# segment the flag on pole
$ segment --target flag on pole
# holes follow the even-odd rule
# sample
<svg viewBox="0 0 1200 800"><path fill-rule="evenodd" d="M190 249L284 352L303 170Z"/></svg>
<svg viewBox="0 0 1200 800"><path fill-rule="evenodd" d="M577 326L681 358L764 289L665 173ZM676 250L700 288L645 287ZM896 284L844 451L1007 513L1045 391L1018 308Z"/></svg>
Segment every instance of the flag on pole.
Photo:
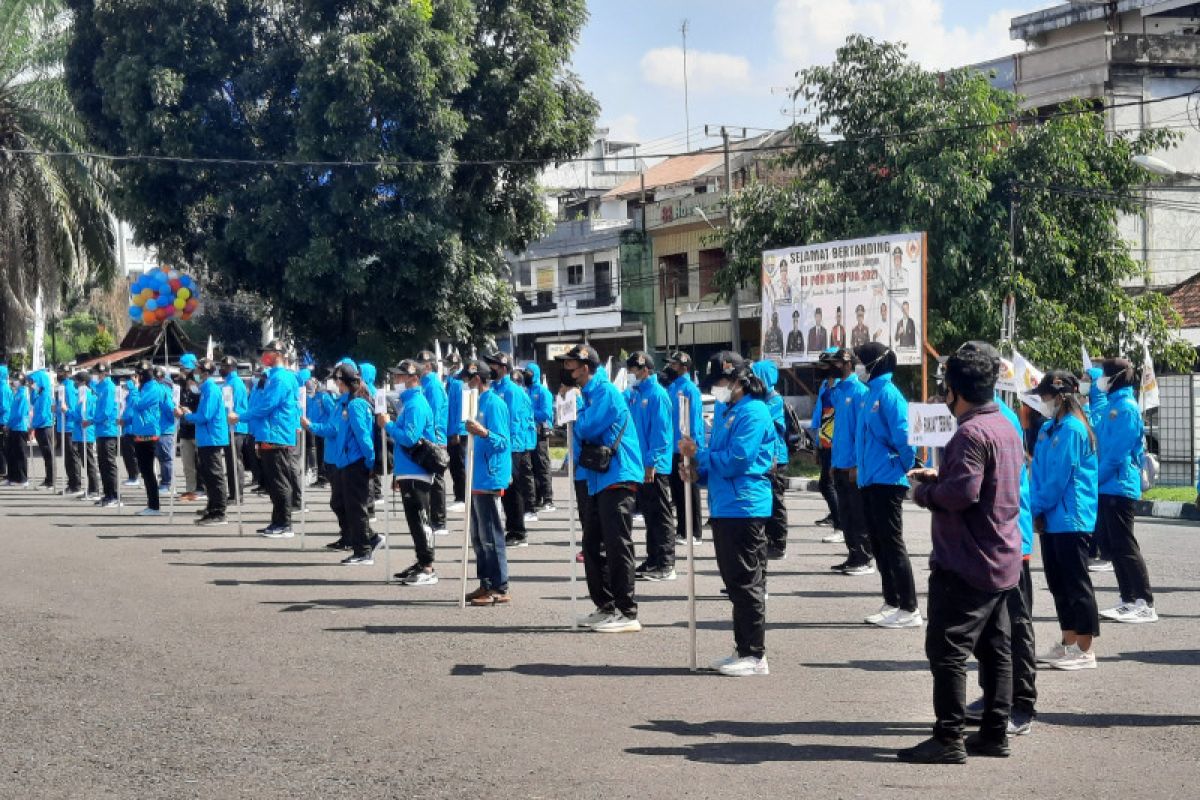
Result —
<svg viewBox="0 0 1200 800"><path fill-rule="evenodd" d="M206 358L210 360L214 358L214 342L211 333L208 338L207 346L206 351Z"/></svg>
<svg viewBox="0 0 1200 800"><path fill-rule="evenodd" d="M1087 350L1086 345L1081 345L1082 356L1083 372L1086 374L1093 369L1093 363Z"/></svg>
<svg viewBox="0 0 1200 800"><path fill-rule="evenodd" d="M612 361L611 355L607 360L605 365L605 369L606 373L610 380L613 378Z"/></svg>
<svg viewBox="0 0 1200 800"><path fill-rule="evenodd" d="M443 378L443 359L441 345L439 339L435 339L434 346L434 351L436 359L436 364L437 374L439 378Z"/></svg>
<svg viewBox="0 0 1200 800"><path fill-rule="evenodd" d="M1039 384L1044 376L1043 372L1031 363L1014 348L1012 361L1013 367L1015 390L1022 402L1041 413L1040 400L1027 394Z"/></svg>
<svg viewBox="0 0 1200 800"><path fill-rule="evenodd" d="M1143 352L1144 356L1142 370L1140 393L1140 398L1143 412L1160 406L1160 400L1158 386L1152 358L1147 344L1143 341Z"/></svg>

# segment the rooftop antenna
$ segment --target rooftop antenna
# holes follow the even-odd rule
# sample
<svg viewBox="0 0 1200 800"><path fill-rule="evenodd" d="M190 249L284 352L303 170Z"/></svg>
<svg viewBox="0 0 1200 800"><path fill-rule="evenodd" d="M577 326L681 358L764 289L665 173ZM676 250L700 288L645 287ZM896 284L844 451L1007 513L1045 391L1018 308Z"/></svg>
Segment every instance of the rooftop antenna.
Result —
<svg viewBox="0 0 1200 800"><path fill-rule="evenodd" d="M687 151L691 152L691 140L690 135L691 131L690 120L687 65L687 34L689 25L689 21L685 18L682 22L680 30L682 36L683 70L685 111L686 143Z"/></svg>

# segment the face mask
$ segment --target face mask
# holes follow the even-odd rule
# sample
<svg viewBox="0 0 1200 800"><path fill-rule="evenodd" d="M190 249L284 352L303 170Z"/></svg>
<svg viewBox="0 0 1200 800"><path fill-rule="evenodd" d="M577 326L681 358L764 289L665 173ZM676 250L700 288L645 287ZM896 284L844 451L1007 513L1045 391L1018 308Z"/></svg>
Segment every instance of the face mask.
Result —
<svg viewBox="0 0 1200 800"><path fill-rule="evenodd" d="M631 388L636 387L642 382L642 378L635 375L630 375L628 379L628 384Z"/></svg>
<svg viewBox="0 0 1200 800"><path fill-rule="evenodd" d="M1098 379L1096 383L1098 389L1103 393L1108 393L1111 387L1112 379L1106 375Z"/></svg>
<svg viewBox="0 0 1200 800"><path fill-rule="evenodd" d="M569 387L573 387L577 386L577 381L572 371L565 368L560 371L560 383L565 386Z"/></svg>
<svg viewBox="0 0 1200 800"><path fill-rule="evenodd" d="M866 381L868 378L868 371L866 366L862 364L856 364L854 370L854 374L858 377L860 381Z"/></svg>
<svg viewBox="0 0 1200 800"><path fill-rule="evenodd" d="M277 353L264 353L261 358L261 362L264 368L272 368L277 365L279 357Z"/></svg>
<svg viewBox="0 0 1200 800"><path fill-rule="evenodd" d="M1092 385L1090 382L1085 381L1080 384L1079 394L1086 398L1087 398L1090 393Z"/></svg>
<svg viewBox="0 0 1200 800"><path fill-rule="evenodd" d="M714 387L712 390L712 395L716 401L725 405L729 404L732 398L732 390L728 387Z"/></svg>

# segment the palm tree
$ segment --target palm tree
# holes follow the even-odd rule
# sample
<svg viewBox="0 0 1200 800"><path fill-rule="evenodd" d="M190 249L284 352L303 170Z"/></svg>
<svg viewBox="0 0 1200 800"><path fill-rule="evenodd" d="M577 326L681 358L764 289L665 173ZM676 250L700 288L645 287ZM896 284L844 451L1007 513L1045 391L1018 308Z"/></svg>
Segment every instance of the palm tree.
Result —
<svg viewBox="0 0 1200 800"><path fill-rule="evenodd" d="M75 154L84 149L84 131L69 98L62 69L70 28L70 15L59 0L0 0L0 352L23 348L38 298L51 316L63 303L76 304L91 287L111 285L117 270L113 219L108 198L113 175L104 163Z"/></svg>

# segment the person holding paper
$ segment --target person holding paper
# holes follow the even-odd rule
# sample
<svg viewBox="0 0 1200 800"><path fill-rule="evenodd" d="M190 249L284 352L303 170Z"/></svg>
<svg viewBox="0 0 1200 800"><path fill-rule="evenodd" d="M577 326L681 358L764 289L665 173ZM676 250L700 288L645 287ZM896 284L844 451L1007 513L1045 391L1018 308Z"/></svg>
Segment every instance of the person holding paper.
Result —
<svg viewBox="0 0 1200 800"><path fill-rule="evenodd" d="M702 385L717 401L709 447L702 450L691 436L680 439L680 454L695 460L693 477L707 483L714 546L719 570L732 606L735 653L710 665L720 674L735 677L769 675L765 646L767 575L767 546L766 523L772 512L772 489L769 473L775 461L776 430L766 400L767 388L737 353L725 351L714 356Z"/></svg>
<svg viewBox="0 0 1200 800"><path fill-rule="evenodd" d="M435 585L439 579L434 566L435 549L433 528L430 518L431 494L433 490L433 474L416 462L414 451L423 442L436 444L437 426L435 415L426 398L420 364L406 358L389 371L394 386L399 392L399 414L397 420L386 425L386 432L394 441L392 489L400 494L416 557L415 564L394 576L404 585L417 586Z"/></svg>
<svg viewBox="0 0 1200 800"><path fill-rule="evenodd" d="M160 419L158 428L160 432L156 448L156 456L159 463L160 474L159 493L171 492L174 476L175 453L177 430L177 423L174 411L181 394L181 388L173 382L166 367L157 366L153 369L155 378L166 390L161 396L159 410Z"/></svg>
<svg viewBox="0 0 1200 800"><path fill-rule="evenodd" d="M882 583L884 602L879 611L866 617L863 622L890 629L922 627L923 621L918 607L914 579L903 535L903 502L910 486L906 475L915 463L916 450L908 444L908 403L892 380L897 361L895 353L883 343L871 342L855 350L859 363L855 370L861 380L866 379L868 391L862 398L856 414L856 479L862 497L868 532Z"/></svg>
<svg viewBox="0 0 1200 800"><path fill-rule="evenodd" d="M71 436L71 425L69 420L77 400L77 395L74 391L70 370L63 364L58 370L59 395L57 400L56 429L64 449L63 458L65 463L66 483L64 495L73 496L82 494L80 483L80 474L81 462L77 459Z"/></svg>
<svg viewBox="0 0 1200 800"><path fill-rule="evenodd" d="M373 405L373 410L377 418L386 411L386 398L380 395L375 384L377 375L377 368L370 362L360 362L357 367L361 383L369 399ZM376 519L376 504L383 499L382 486L382 477L377 469L371 476L371 489L369 502L370 522L374 523ZM385 439L386 435L381 426L376 426L373 432L373 444L376 454L383 453L387 445ZM349 359L343 359L347 362L352 363Z"/></svg>
<svg viewBox="0 0 1200 800"><path fill-rule="evenodd" d="M447 449L450 460L448 468L452 483L453 495L453 502L448 505L448 510L457 513L465 511L466 427L463 417L463 381L458 377L462 369L461 359L453 349L442 361L448 372L446 383L448 427L447 432Z"/></svg>
<svg viewBox="0 0 1200 800"><path fill-rule="evenodd" d="M159 482L156 477L154 465L157 457L161 426L161 405L165 402L171 403L170 390L155 377L154 369L150 362L142 361L139 366L137 375L138 387L130 393L127 402L130 413L129 429L134 439L135 456L147 495L147 507L136 513L136 516L161 516Z"/></svg>
<svg viewBox="0 0 1200 800"><path fill-rule="evenodd" d="M53 434L53 390L51 378L45 369L36 371L29 376L32 384L31 399L32 414L31 427L43 461L44 471L43 481L38 488L53 489L55 485L55 464Z"/></svg>
<svg viewBox="0 0 1200 800"><path fill-rule="evenodd" d="M240 454L244 452L245 442L249 432L249 427L241 418L246 412L248 405L248 391L244 381L237 373L237 359L232 356L227 356L222 359L219 370L223 389L227 388L231 392L233 403L232 412L226 419L232 426L233 448L227 448L224 454L228 484L228 497L235 500L241 496L244 486L242 461L239 457L236 464L232 450Z"/></svg>
<svg viewBox="0 0 1200 800"><path fill-rule="evenodd" d="M541 369L535 362L529 361L524 367L526 389L530 396L533 407L534 422L536 427L537 446L531 454L532 462L532 472L535 488L533 509L535 513L543 511L549 513L557 510L553 502L553 485L549 449L549 438L554 426L554 403L553 396L547 387L543 386Z"/></svg>
<svg viewBox="0 0 1200 800"><path fill-rule="evenodd" d="M475 438L472 474L471 536L480 586L466 596L466 600L478 608L511 603L504 527L501 520L501 497L511 480L512 461L507 452L510 433L508 407L491 389L491 369L481 360L469 361L457 377L465 387L478 393L478 407L476 417L465 422L465 430Z"/></svg>
<svg viewBox="0 0 1200 800"><path fill-rule="evenodd" d="M335 367L334 378L339 394L335 409L325 423L315 423L302 416L299 422L303 428L327 439L335 456L335 469L330 475L331 490L330 505L338 520L340 537L353 552L340 562L348 566L369 566L374 564L374 551L385 542L384 537L370 532L369 513L372 475L376 473L373 429L378 427L374 413L374 401L352 362L343 361Z"/></svg>
<svg viewBox="0 0 1200 800"><path fill-rule="evenodd" d="M134 438L131 432L132 412L130 401L131 396L137 391L136 374L133 370L124 370L114 373L114 379L122 383L122 399L119 421L121 430L120 445L120 454L125 468L126 480L121 484L125 487L134 488L140 484L140 477L134 443Z"/></svg>
<svg viewBox="0 0 1200 800"><path fill-rule="evenodd" d="M199 389L199 399L194 411L188 413L181 407L175 412L194 428L198 475L206 495L206 508L194 523L199 526L226 525L227 493L224 455L229 446L229 416L222 394L222 388L217 375L218 367L212 359L205 358L198 362L192 376Z"/></svg>
<svg viewBox="0 0 1200 800"><path fill-rule="evenodd" d="M1134 532L1135 504L1142 494L1142 461L1145 455L1144 424L1134 391L1137 381L1133 364L1122 357L1104 361L1100 389L1107 394L1108 406L1096 431L1098 446L1099 509L1097 519L1097 534L1102 546L1107 545L1118 584L1121 603L1100 613L1101 617L1123 623L1150 623L1158 621L1147 567Z"/></svg>
<svg viewBox="0 0 1200 800"><path fill-rule="evenodd" d="M96 460L96 429L94 423L96 408L96 396L90 385L91 375L85 371L80 371L72 376L73 386L67 390L77 392L77 402L70 416L72 445L75 450L77 459L84 465L86 476L85 491L80 499L86 499L90 496L98 496L100 488L99 472Z"/></svg>
<svg viewBox="0 0 1200 800"><path fill-rule="evenodd" d="M664 372L664 382L671 400L672 460L670 483L672 502L676 510L676 538L678 542L686 542L687 526L685 515L685 492L691 492L692 534L696 544L702 540L700 489L697 482L687 483L682 478L682 459L678 450L682 427L680 398L686 396L689 410L687 429L700 448L704 449L707 445L703 416L703 400L699 389L691 376L693 361L687 352L677 351L669 355Z"/></svg>
<svg viewBox="0 0 1200 800"><path fill-rule="evenodd" d="M271 522L258 533L267 538L292 538L293 482L290 473L293 467L292 452L296 445L299 414L298 396L299 388L295 374L286 367L282 342L274 340L261 349L261 362L266 372L266 384L254 397L243 418L257 432L258 454L263 479L272 504Z"/></svg>
<svg viewBox="0 0 1200 800"><path fill-rule="evenodd" d="M120 412L117 396L117 388L109 373L109 366L103 362L94 367L96 405L94 419L98 465L101 480L102 494L98 504L102 507L114 507L118 505L118 482L120 478L119 455L120 433L119 416Z"/></svg>
<svg viewBox="0 0 1200 800"><path fill-rule="evenodd" d="M6 486L18 488L28 488L29 484L26 448L30 433L31 408L29 398L29 390L26 384L25 375L17 369L12 375L13 389L6 422L6 458L8 468Z"/></svg>
<svg viewBox="0 0 1200 800"><path fill-rule="evenodd" d="M624 397L610 381L596 379L600 366L599 353L589 345L580 343L555 359L561 362L560 382L569 387L579 386L584 401L573 429L580 445L579 462L587 468L589 502L582 520L584 563L589 594L597 609L581 621L587 628L602 633L636 632L641 630L635 593L635 559L632 538L632 516L636 503L636 492L645 476L637 430Z"/></svg>
<svg viewBox="0 0 1200 800"><path fill-rule="evenodd" d="M188 503L201 499L202 485L199 480L197 441L195 426L189 422L187 416L178 414L177 437L179 445L179 457L184 473L184 493L177 498L182 502ZM180 391L179 406L187 412L195 411L200 401L200 389L193 376L198 362L195 354L185 353L180 358L180 373L177 377L176 383Z"/></svg>
<svg viewBox="0 0 1200 800"><path fill-rule="evenodd" d="M675 581L675 519L671 503L669 477L672 459L672 429L671 400L665 389L659 385L651 356L642 350L629 355L626 366L633 395L630 408L642 452L644 475L639 491L640 508L644 511L647 559L634 571L637 578L649 581Z"/></svg>
<svg viewBox="0 0 1200 800"><path fill-rule="evenodd" d="M858 408L869 390L855 373L853 353L844 348L822 354L821 359L839 379L830 394L831 406L835 409L829 463L837 500L842 537L847 549L847 558L830 569L851 576L862 576L874 574L876 569L872 566L872 549L866 523L863 498L857 484L856 439Z"/></svg>
<svg viewBox="0 0 1200 800"><path fill-rule="evenodd" d="M532 521L532 509L526 509L526 497L533 493L523 485L532 482L530 451L536 447L536 432L533 421L532 403L527 392L515 385L511 377L513 363L510 355L501 351L483 356L496 378L492 390L507 403L510 415L511 434L509 443L512 462L512 485L502 498L505 513L506 543L509 548L527 546L526 521Z"/></svg>
<svg viewBox="0 0 1200 800"><path fill-rule="evenodd" d="M968 343L948 358L945 371L945 404L957 421L957 430L947 444L940 469L914 469L907 476L916 482L915 502L932 513L928 620L925 649L933 678L933 702L936 719L931 739L898 752L900 761L928 764L962 764L968 755L1006 758L1010 752L1007 735L1013 690L1009 597L1016 592L1022 570L1020 518L1021 475L1024 462L1023 440L993 400L1001 361L995 348ZM978 657L985 701L979 732L965 737L967 661L973 653Z"/></svg>

